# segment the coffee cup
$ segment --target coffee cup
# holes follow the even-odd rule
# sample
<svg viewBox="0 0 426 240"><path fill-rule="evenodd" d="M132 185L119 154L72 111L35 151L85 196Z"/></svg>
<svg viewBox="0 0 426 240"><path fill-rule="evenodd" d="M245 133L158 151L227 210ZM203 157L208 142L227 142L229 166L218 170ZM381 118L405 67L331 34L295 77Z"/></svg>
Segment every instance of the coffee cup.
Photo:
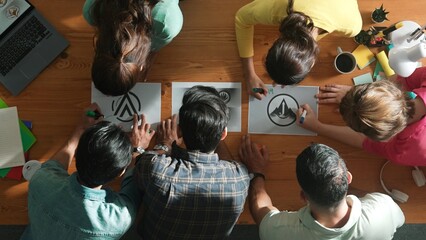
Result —
<svg viewBox="0 0 426 240"><path fill-rule="evenodd" d="M346 74L350 73L355 69L356 65L356 61L355 57L352 53L345 51L341 51L343 50L339 47L337 47L337 51L338 53L334 61L334 64L335 68L339 73Z"/></svg>

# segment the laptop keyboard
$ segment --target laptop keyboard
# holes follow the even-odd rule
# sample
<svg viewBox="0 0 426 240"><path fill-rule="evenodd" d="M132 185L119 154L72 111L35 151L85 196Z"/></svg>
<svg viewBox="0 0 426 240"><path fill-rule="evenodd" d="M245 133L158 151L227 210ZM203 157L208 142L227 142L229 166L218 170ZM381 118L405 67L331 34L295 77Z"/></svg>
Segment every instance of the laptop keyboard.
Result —
<svg viewBox="0 0 426 240"><path fill-rule="evenodd" d="M50 33L42 23L34 16L33 16L0 47L0 73L4 76L24 57L46 36Z"/></svg>

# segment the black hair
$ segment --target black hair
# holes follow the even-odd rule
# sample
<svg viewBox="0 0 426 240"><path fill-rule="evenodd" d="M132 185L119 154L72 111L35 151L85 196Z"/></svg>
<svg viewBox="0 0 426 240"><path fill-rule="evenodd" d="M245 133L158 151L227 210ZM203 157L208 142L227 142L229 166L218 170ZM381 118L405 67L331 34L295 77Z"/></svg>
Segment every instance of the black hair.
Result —
<svg viewBox="0 0 426 240"><path fill-rule="evenodd" d="M196 150L207 153L215 150L221 139L223 131L225 130L229 120L229 109L225 103L221 98L217 90L211 87L199 86L195 86L185 92L183 99L183 104L179 111L179 125L185 145L188 150Z"/></svg>
<svg viewBox="0 0 426 240"><path fill-rule="evenodd" d="M75 153L76 165L79 179L85 185L89 187L94 187L108 183L118 176L125 170L132 160L132 145L128 136L121 128L110 122L103 121L92 126L85 130L80 139Z"/></svg>
<svg viewBox="0 0 426 240"><path fill-rule="evenodd" d="M346 165L344 161L334 149L322 144L312 144L299 154L296 161L296 172L298 181L302 189L311 201L322 207L334 207L346 196L348 188L348 181Z"/></svg>
<svg viewBox="0 0 426 240"><path fill-rule="evenodd" d="M314 27L312 19L308 16L301 12L297 12L293 10L294 0L289 0L287 11L288 16L283 19L280 26L280 36L273 44L267 54L265 61L265 66L268 73L273 80L278 84L289 85L296 84L302 81L310 71L316 60L319 50L318 45L311 33Z"/></svg>

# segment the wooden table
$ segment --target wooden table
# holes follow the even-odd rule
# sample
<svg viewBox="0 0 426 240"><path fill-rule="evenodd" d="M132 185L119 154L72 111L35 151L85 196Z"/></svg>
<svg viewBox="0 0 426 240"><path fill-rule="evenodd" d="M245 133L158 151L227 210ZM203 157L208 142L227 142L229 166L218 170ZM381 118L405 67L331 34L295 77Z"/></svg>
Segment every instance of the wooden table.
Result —
<svg viewBox="0 0 426 240"><path fill-rule="evenodd" d="M35 6L71 43L70 47L60 56L34 81L18 96L13 97L0 85L0 97L11 106L18 106L19 118L33 121L33 131L38 140L30 151L31 159L45 161L57 151L70 135L84 108L90 104L91 85L90 72L93 55L93 47L92 43L93 29L84 20L80 12L84 1L57 0L53 1L33 0ZM177 38L160 52L148 77L149 82L162 82L162 119L168 118L171 114L171 82L179 81L210 82L242 82L241 64L237 52L234 30L234 14L242 6L250 1L244 0L209 1L205 0L185 0L180 3L185 18L183 30ZM385 159L383 159L323 137L268 135L253 135L252 140L268 146L271 160L267 175L267 188L275 206L283 210L298 210L303 204L299 198L299 188L295 174L295 157L311 142L324 143L338 150L346 162L354 177L352 186L367 191L383 191L379 182L379 171ZM352 77L373 71L375 64L347 75L340 75L332 68L337 45L351 52L357 44L351 39L328 36L320 41L321 51L317 62L311 73L301 85L321 86L328 83L352 84ZM409 202L400 205L404 212L408 223L426 223L426 189L415 186L411 176L411 168L389 164L384 174L384 178L388 187L402 190L410 195ZM0 224L27 224L27 182L4 179L0 179ZM384 23L384 27L401 20L412 20L422 25L426 1L417 1L415 5L389 0L384 2L384 7L391 13L387 16L391 21ZM262 60L277 34L276 27L257 26L255 30L255 65L257 73L267 83L272 83L264 69ZM225 142L232 154L236 159L241 136L247 132L248 97L244 90L242 98L242 133L230 133ZM320 105L319 117L323 122L343 125L340 115L335 112L336 105ZM363 29L367 29L372 23L369 16L372 10L381 5L382 1L358 0L364 23ZM253 223L247 206L239 221L240 224ZM76 171L73 164L69 172Z"/></svg>

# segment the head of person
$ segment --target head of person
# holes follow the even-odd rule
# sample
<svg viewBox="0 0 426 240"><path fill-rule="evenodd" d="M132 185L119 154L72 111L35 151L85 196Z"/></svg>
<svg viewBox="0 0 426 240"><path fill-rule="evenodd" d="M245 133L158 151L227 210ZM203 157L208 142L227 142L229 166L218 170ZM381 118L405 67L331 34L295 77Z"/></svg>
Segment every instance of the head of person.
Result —
<svg viewBox="0 0 426 240"><path fill-rule="evenodd" d="M355 131L362 133L372 140L379 141L384 141L390 139L406 127L410 118L414 115L414 104L406 93L399 88L393 81L378 81L369 84L365 84L354 86L343 98L340 104L340 112L347 125Z"/></svg>
<svg viewBox="0 0 426 240"><path fill-rule="evenodd" d="M299 83L307 76L314 64L317 56L319 52L319 48L315 39L312 34L314 27L312 19L303 13L294 11L293 8L294 0L289 0L287 11L288 16L283 19L280 26L280 35L269 50L266 57L265 66L268 73L272 80L278 84L287 85L291 85Z"/></svg>
<svg viewBox="0 0 426 240"><path fill-rule="evenodd" d="M217 90L211 87L199 86L194 86L185 92L183 99L183 103L179 111L179 127L187 150L195 150L207 153L214 151L218 145L220 141L226 137L227 132L226 128L229 120L229 109L225 103L221 98Z"/></svg>
<svg viewBox="0 0 426 240"><path fill-rule="evenodd" d="M131 90L138 81L142 80L143 73L149 65L147 59L150 52L151 44L151 23L150 8L141 1L135 0L99 0L94 3L92 10L92 14L96 28L95 43L95 54L92 65L92 80L96 88L106 95L115 96L122 95Z"/></svg>
<svg viewBox="0 0 426 240"><path fill-rule="evenodd" d="M321 208L327 209L336 207L345 197L348 190L348 186L352 179L351 175L347 170L345 162L334 149L322 144L312 144L302 151L298 156L296 160L296 171L298 182L302 189L304 195L309 202L309 203Z"/></svg>
<svg viewBox="0 0 426 240"><path fill-rule="evenodd" d="M106 184L122 174L132 161L132 145L130 140L126 133L121 128L110 122L103 121L92 126L85 130L80 139L75 154L76 164L79 180L85 185L89 187L95 187Z"/></svg>

